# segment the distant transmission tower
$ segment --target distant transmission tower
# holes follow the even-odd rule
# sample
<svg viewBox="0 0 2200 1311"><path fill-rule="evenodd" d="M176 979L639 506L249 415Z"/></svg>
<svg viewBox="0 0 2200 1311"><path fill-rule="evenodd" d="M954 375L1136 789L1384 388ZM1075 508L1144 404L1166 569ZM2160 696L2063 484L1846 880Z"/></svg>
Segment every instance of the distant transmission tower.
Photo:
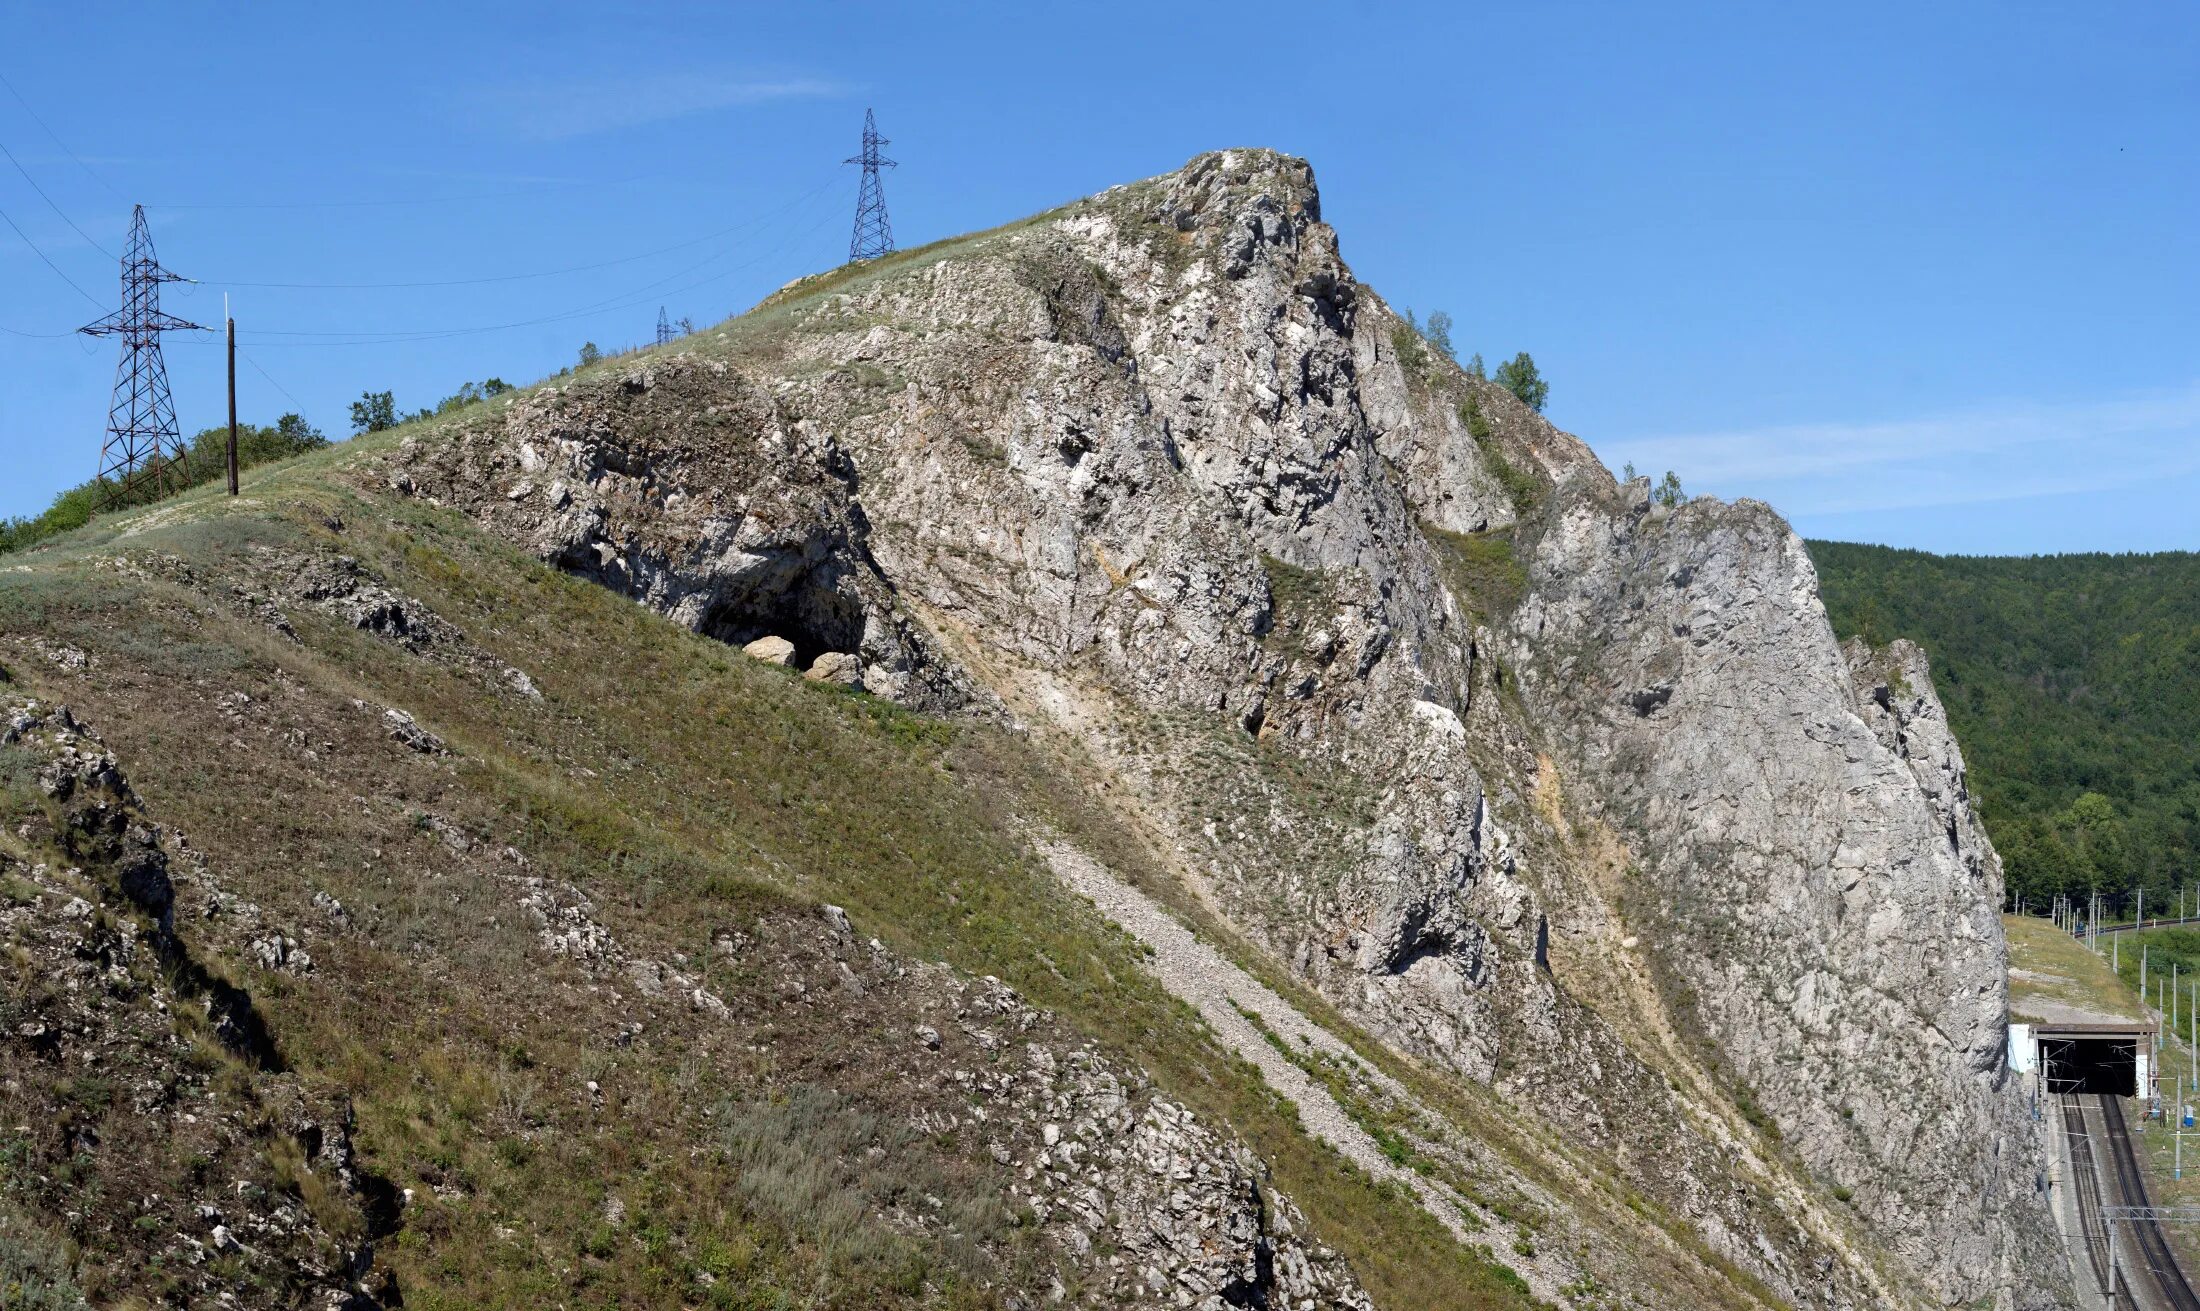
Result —
<svg viewBox="0 0 2200 1311"><path fill-rule="evenodd" d="M121 262L122 306L117 312L79 330L87 335L120 337L123 342L98 473L103 490L102 509L128 502L139 489L150 487L157 496L183 489L187 482L181 464L184 456L159 339L163 331L200 329L199 325L163 313L159 305L159 285L186 280L162 268L156 258L141 204L134 207L132 224Z"/></svg>
<svg viewBox="0 0 2200 1311"><path fill-rule="evenodd" d="M656 344L662 346L672 341L675 335L673 328L667 317L665 309L661 306L656 328Z"/></svg>
<svg viewBox="0 0 2200 1311"><path fill-rule="evenodd" d="M889 143L877 133L873 112L867 108L861 155L848 158L844 163L861 163L863 171L850 249L850 262L877 258L894 251L892 232L878 172L881 167L896 167L896 162L881 156L880 147Z"/></svg>

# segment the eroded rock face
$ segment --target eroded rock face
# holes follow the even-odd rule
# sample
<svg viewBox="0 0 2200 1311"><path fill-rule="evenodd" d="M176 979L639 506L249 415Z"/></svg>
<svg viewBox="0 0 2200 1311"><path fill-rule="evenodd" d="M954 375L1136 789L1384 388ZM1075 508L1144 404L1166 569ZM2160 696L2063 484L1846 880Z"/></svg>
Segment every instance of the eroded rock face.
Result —
<svg viewBox="0 0 2200 1311"><path fill-rule="evenodd" d="M1529 596L1514 619L1523 693L1596 786L1593 806L1627 834L1659 968L1684 988L1710 1057L1772 1114L1806 1161L1855 1193L1854 1205L1951 1302L2015 1290L2033 1251L2050 1241L2004 1064L2006 1000L1999 863L1969 810L1960 761L1919 650L1906 643L1884 654L1834 643L1803 544L1767 506L1697 502L1657 513L1631 498L1580 494L1562 505L1533 558Z"/></svg>
<svg viewBox="0 0 2200 1311"><path fill-rule="evenodd" d="M826 651L858 652L872 689L916 705L946 709L968 704L970 691L932 650L868 558L869 524L853 496L855 473L841 442L756 383L717 364L642 369L593 385L546 389L509 403L496 430L469 432L456 446L408 441L388 482L392 491L455 501L556 566L622 592L699 632L742 647L774 636L791 644L790 662L804 668Z"/></svg>
<svg viewBox="0 0 2200 1311"><path fill-rule="evenodd" d="M1887 749L1908 763L1952 847L1983 895L2002 896L2000 861L1973 809L1965 764L1933 685L1925 652L1909 639L1898 639L1884 648L1874 648L1858 637L1842 644L1842 654L1849 667L1860 715Z"/></svg>
<svg viewBox="0 0 2200 1311"><path fill-rule="evenodd" d="M1968 811L1959 758L1912 654L1844 656L1829 630L1801 544L1764 506L1695 503L1667 515L1511 396L1433 356L1344 265L1305 164L1263 151L1232 151L928 256L794 286L723 335L525 398L438 441L409 441L382 474L391 488L452 503L543 557L736 644L780 634L796 667L849 652L870 691L923 707L995 711L1072 739L1237 927L1387 1041L1586 1134L1715 1250L1797 1305L1865 1307L1925 1299L2056 1305L2061 1278L2002 1074L1998 864ZM1663 1052L1558 967L1635 950L1665 984L1662 1021L1696 1041L1683 1058ZM1893 1276L1845 1239L1827 1185L1840 1185L1897 1259ZM1677 1058L1746 1099L1706 1106L1669 1069ZM1755 1104L1786 1144L1754 1137L1736 1107Z"/></svg>

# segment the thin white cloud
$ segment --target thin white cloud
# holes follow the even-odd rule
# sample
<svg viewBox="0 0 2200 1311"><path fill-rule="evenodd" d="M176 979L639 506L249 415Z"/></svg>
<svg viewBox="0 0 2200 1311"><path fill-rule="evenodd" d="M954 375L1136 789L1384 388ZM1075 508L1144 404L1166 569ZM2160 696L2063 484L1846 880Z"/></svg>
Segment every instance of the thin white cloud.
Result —
<svg viewBox="0 0 2200 1311"><path fill-rule="evenodd" d="M1690 489L1764 499L1792 516L1928 507L2108 490L2200 471L2200 383L2184 388L2077 403L2004 404L1894 421L1770 426L1762 429L1627 439L1599 444L1599 452L1614 468L1632 462L1642 471L1676 470Z"/></svg>
<svg viewBox="0 0 2200 1311"><path fill-rule="evenodd" d="M518 82L485 90L472 97L471 108L492 127L535 139L552 140L622 129L720 109L793 99L831 98L848 94L852 88L836 81L806 77L764 78L720 72L691 71L658 73L628 78L546 79Z"/></svg>

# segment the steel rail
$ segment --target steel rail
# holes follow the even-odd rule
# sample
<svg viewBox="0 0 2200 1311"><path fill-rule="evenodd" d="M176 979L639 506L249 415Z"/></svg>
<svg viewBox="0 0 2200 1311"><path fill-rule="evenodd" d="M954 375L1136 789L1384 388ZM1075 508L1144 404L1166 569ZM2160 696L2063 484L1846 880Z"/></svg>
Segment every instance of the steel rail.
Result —
<svg viewBox="0 0 2200 1311"><path fill-rule="evenodd" d="M2079 1094L2058 1093L2073 1182L2077 1194L2079 1227L2098 1288L2107 1289L2114 1311L2137 1311L2128 1288L2113 1279L2107 1223L2102 1208L2101 1185L2093 1144L2093 1136L2083 1111L2083 1099Z"/></svg>
<svg viewBox="0 0 2200 1311"><path fill-rule="evenodd" d="M2152 1216L2128 1220L2126 1232L2132 1235L2138 1264L2144 1267L2161 1293L2163 1303L2174 1311L2200 1311L2200 1295L2196 1295L2169 1247L2159 1224ZM2097 1098L2119 1195L2115 1205L2152 1209L2152 1203L2132 1145L2118 1096L2102 1095Z"/></svg>

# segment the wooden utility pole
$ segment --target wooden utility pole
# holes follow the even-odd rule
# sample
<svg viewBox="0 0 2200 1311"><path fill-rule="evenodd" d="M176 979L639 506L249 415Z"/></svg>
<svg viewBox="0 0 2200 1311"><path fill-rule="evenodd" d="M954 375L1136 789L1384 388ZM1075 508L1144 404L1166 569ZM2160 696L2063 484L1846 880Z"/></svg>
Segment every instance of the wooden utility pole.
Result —
<svg viewBox="0 0 2200 1311"><path fill-rule="evenodd" d="M227 482L229 496L239 495L239 461L236 395L236 343L234 319L228 315L225 307L227 342L228 413Z"/></svg>

